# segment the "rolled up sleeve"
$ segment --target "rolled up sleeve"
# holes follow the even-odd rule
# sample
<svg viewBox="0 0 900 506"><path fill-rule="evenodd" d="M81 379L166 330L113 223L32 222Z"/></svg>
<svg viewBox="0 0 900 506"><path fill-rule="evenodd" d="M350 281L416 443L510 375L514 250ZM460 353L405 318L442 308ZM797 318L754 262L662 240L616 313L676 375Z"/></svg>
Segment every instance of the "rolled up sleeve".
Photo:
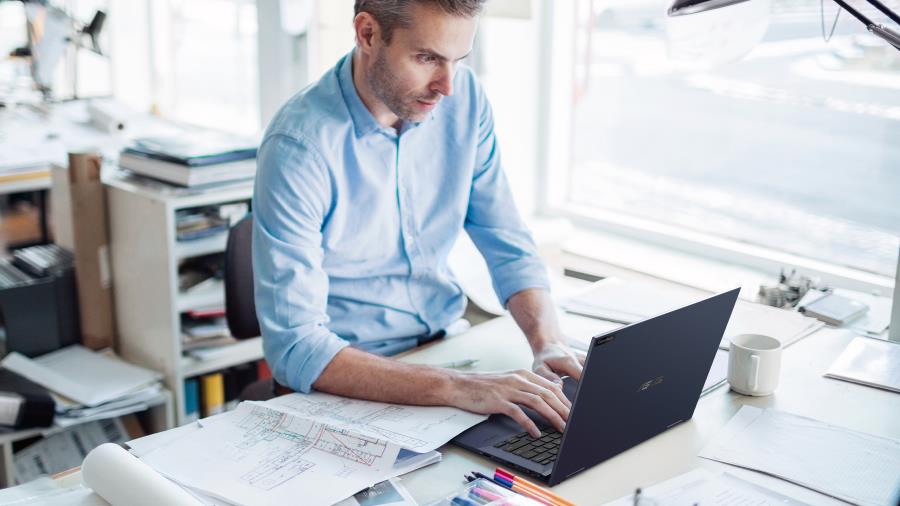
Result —
<svg viewBox="0 0 900 506"><path fill-rule="evenodd" d="M478 142L475 167L465 223L466 231L485 259L490 271L494 290L505 307L510 296L522 290L530 288L543 288L549 290L549 282L544 264L537 253L537 249L530 232L523 222L517 209L500 161L491 108L483 93L479 88L478 101Z"/></svg>
<svg viewBox="0 0 900 506"><path fill-rule="evenodd" d="M260 147L253 205L254 220L252 256L253 260L256 308L262 334L264 354L278 382L300 392L308 392L330 361L348 343L329 330L326 310L329 285L327 275L323 269L322 226L328 215L332 189L327 169L318 154L301 139L275 133L267 137Z"/></svg>

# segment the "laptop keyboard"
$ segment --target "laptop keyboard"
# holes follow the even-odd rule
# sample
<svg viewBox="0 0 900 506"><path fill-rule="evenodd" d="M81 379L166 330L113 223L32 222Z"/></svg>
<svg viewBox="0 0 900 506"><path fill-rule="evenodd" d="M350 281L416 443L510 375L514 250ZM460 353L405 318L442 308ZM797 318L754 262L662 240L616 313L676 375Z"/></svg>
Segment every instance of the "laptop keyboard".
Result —
<svg viewBox="0 0 900 506"><path fill-rule="evenodd" d="M514 435L494 445L495 447L511 453L539 464L551 464L556 460L560 443L562 439L562 434L551 428L541 428L541 437L535 438L526 432Z"/></svg>

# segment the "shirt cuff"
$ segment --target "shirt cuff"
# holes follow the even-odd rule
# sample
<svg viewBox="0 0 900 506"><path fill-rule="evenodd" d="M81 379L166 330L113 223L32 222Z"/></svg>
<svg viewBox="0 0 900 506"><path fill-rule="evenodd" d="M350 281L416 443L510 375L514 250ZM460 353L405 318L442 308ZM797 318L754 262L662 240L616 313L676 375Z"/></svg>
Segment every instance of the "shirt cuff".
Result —
<svg viewBox="0 0 900 506"><path fill-rule="evenodd" d="M525 265L519 262L504 269L500 272L495 273L493 280L495 291L504 308L506 308L509 298L513 295L525 289L540 288L550 291L550 286L549 279L544 266L540 259L536 258L532 260L525 261Z"/></svg>
<svg viewBox="0 0 900 506"><path fill-rule="evenodd" d="M273 368L273 375L278 382L289 387L296 392L308 393L312 390L312 386L337 353L351 343L330 332L324 332L317 336L307 336L303 341L296 343L284 360L282 368Z"/></svg>

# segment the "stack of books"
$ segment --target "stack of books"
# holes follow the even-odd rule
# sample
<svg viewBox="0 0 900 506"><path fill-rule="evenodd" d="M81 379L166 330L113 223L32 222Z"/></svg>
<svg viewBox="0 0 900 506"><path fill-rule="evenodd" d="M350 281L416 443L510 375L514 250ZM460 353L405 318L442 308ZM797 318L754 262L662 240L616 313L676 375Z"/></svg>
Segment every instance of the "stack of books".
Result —
<svg viewBox="0 0 900 506"><path fill-rule="evenodd" d="M125 148L120 155L119 166L135 173L178 185L187 187L211 185L253 178L256 171L257 144L245 138L218 132L202 130L183 133L176 136L138 138L132 146Z"/></svg>

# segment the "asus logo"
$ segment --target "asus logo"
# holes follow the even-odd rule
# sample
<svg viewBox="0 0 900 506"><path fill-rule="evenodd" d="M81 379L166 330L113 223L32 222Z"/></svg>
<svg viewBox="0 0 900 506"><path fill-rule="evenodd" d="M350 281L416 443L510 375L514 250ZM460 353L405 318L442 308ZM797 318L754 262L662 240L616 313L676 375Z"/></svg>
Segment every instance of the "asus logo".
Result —
<svg viewBox="0 0 900 506"><path fill-rule="evenodd" d="M610 335L602 337L596 340L594 344L595 347L606 344L610 342L615 339L616 335Z"/></svg>
<svg viewBox="0 0 900 506"><path fill-rule="evenodd" d="M664 379L663 375L656 378L642 383L637 391L639 392L647 390L652 387L661 384Z"/></svg>

